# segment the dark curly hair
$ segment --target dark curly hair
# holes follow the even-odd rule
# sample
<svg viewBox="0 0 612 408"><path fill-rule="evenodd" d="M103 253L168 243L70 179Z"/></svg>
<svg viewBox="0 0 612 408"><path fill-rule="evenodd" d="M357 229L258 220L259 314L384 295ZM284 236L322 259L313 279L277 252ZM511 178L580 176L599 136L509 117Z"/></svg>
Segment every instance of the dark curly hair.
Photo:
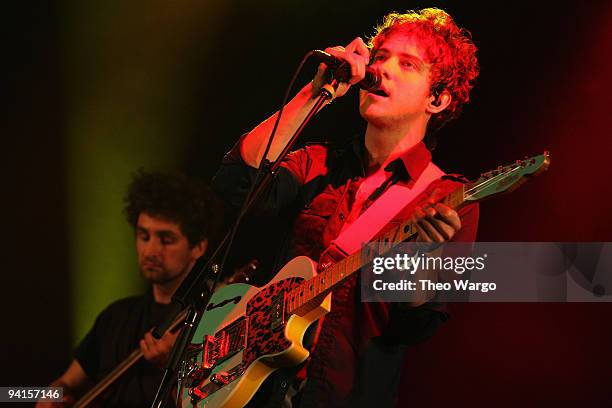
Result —
<svg viewBox="0 0 612 408"><path fill-rule="evenodd" d="M218 213L220 209L216 198L208 187L197 181L179 173L147 172L141 169L133 177L124 200L125 206L124 210L127 220L132 227L136 228L139 215L143 213L169 221L177 223L181 231L186 237L191 247L206 239L212 242L215 238L218 222L223 217Z"/></svg>
<svg viewBox="0 0 612 408"><path fill-rule="evenodd" d="M422 43L428 63L432 64L430 83L432 94L444 90L448 91L452 98L450 105L441 112L432 117L428 126L428 133L432 133L440 129L444 124L460 115L463 105L469 101L469 94L474 85L479 72L479 67L476 55L477 49L471 38L471 34L466 30L457 26L452 17L443 10L436 8L427 8L417 11L409 11L403 14L397 13L391 13L384 17L383 23L376 27L376 31L369 41L370 48L376 50L391 33L400 32L415 35Z"/></svg>

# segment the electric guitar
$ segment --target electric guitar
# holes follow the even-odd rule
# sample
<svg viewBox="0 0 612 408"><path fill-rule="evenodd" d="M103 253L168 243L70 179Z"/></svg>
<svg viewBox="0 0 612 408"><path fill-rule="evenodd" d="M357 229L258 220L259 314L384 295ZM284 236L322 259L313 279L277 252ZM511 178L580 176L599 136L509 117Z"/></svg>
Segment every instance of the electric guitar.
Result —
<svg viewBox="0 0 612 408"><path fill-rule="evenodd" d="M295 258L285 265L266 286L259 288L246 284L235 284L224 287L213 295L194 337L199 343L192 345L192 350L196 350L184 363L181 375L182 393L182 407L221 408L243 407L251 399L265 379L276 369L298 365L307 359L309 353L302 345L303 334L311 324L330 311L332 290L339 284L366 265L398 244L414 238L417 233L416 225L408 221L389 225L376 235L373 241L380 244L369 245L367 250L359 251L332 265L321 268L312 260L303 256ZM449 207L457 209L468 203L480 200L499 193L512 191L528 179L546 170L550 162L549 153L544 154L503 166L483 174L476 181L461 185L442 200Z"/></svg>

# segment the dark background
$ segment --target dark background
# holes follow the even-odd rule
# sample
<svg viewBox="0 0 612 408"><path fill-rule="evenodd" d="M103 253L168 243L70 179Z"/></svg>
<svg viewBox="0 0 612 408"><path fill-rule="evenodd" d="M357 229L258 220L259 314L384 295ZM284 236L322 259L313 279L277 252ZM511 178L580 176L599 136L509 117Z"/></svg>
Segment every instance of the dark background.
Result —
<svg viewBox="0 0 612 408"><path fill-rule="evenodd" d="M485 241L611 241L610 188L610 108L612 56L612 3L604 1L580 2L426 2L316 1L285 3L278 1L226 2L213 30L191 31L192 40L175 62L190 72L202 73L189 78L189 103L177 101L182 111L178 137L185 141L175 168L209 180L223 155L239 136L274 111L298 61L310 49L349 43L355 36L368 34L386 12L431 6L441 6L471 31L478 47L482 74L462 117L443 129L433 159L444 169L474 177L484 170L550 149L553 158L549 171L511 195L482 203L478 240ZM71 32L65 28L75 19L74 2L59 2L17 4L4 16L7 45L3 53L5 113L2 136L6 147L3 168L7 220L2 306L3 344L1 385L44 385L60 374L70 361L72 317L79 304L72 304L67 219L66 145L67 107L72 102L66 93L72 81L66 70ZM431 341L410 350L401 395L401 406L439 406L443 404L511 406L612 406L612 306L608 303L585 304L452 304L452 318ZM363 128L356 110L356 94L352 93L323 111L302 140L347 137ZM151 11L145 3L125 18L145 18ZM309 65L300 85L310 79L315 65ZM269 239L262 230L260 239Z"/></svg>

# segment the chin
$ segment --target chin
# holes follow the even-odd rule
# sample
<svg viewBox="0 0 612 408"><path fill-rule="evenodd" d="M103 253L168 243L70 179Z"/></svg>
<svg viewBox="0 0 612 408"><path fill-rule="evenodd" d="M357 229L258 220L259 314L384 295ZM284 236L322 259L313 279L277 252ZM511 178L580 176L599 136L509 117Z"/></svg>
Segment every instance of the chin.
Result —
<svg viewBox="0 0 612 408"><path fill-rule="evenodd" d="M141 271L142 275L147 282L154 284L162 284L172 279L165 270L155 270L147 269Z"/></svg>
<svg viewBox="0 0 612 408"><path fill-rule="evenodd" d="M371 105L362 106L364 105L360 106L360 114L363 119L369 122L371 120L375 119L376 116L375 111Z"/></svg>
<svg viewBox="0 0 612 408"><path fill-rule="evenodd" d="M361 114L362 118L368 122L368 124L376 127L384 127L388 124L389 120L385 116L380 114L376 114L376 112L372 112L372 110L366 110L365 112L361 112Z"/></svg>

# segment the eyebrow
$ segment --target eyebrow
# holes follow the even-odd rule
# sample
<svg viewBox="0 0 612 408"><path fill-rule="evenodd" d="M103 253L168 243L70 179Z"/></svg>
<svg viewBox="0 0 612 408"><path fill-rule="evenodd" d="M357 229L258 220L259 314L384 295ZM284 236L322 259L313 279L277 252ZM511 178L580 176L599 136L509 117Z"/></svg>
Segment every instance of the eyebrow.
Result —
<svg viewBox="0 0 612 408"><path fill-rule="evenodd" d="M161 237L167 237L167 236L171 237L175 237L179 236L173 231L169 230L158 230L160 231L156 231L155 234Z"/></svg>
<svg viewBox="0 0 612 408"><path fill-rule="evenodd" d="M159 230L151 232L146 228L138 225L136 228L137 232L144 232L150 234L154 234L158 236L169 236L176 237L177 235L174 231L170 230Z"/></svg>
<svg viewBox="0 0 612 408"><path fill-rule="evenodd" d="M417 63L417 67L420 71L421 70L425 67L425 63L422 59L417 56L416 55L403 52L398 52L400 53L397 53L399 57L404 58L410 59L416 62ZM382 52L386 54L391 54L391 52L387 49L383 47L382 47L375 50L374 49L373 56L374 56L380 52Z"/></svg>

